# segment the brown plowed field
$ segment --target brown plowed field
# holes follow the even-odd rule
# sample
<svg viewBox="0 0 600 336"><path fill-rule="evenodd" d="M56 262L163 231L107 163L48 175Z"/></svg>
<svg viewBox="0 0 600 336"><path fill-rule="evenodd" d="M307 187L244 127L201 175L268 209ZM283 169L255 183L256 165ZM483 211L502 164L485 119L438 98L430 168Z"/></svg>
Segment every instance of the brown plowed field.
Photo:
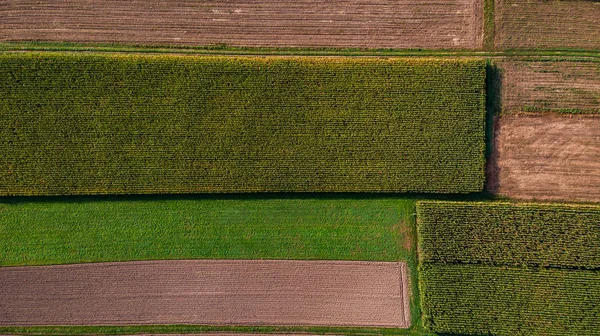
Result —
<svg viewBox="0 0 600 336"><path fill-rule="evenodd" d="M577 116L569 115L563 116L531 114L533 115L504 115L497 120L494 138L494 150L488 171L488 190L512 198L550 200L600 201L600 115Z"/></svg>
<svg viewBox="0 0 600 336"><path fill-rule="evenodd" d="M207 45L224 44L234 46L273 46L377 48L480 48L482 44L482 0L447 0L439 1L403 0L334 0L330 1L304 0L289 1L275 0L134 0L130 1L112 0L71 0L53 1L14 0L0 2L0 41L26 41L116 42L135 44L170 45Z"/></svg>
<svg viewBox="0 0 600 336"><path fill-rule="evenodd" d="M592 49L596 50L600 49L600 2L591 0L573 0L569 1L551 0L495 0L495 46L500 49L526 48L527 49L552 48L556 49L565 48Z"/></svg>
<svg viewBox="0 0 600 336"><path fill-rule="evenodd" d="M406 264L393 262L306 261L215 260L184 260L86 264L54 266L0 268L0 325L98 325L165 324L250 325L299 325L408 327L410 319L404 301L408 300Z"/></svg>
<svg viewBox="0 0 600 336"><path fill-rule="evenodd" d="M600 113L600 61L554 61L532 60L511 60L497 63L502 72L502 112L545 111L551 111L558 112L567 110L588 113Z"/></svg>

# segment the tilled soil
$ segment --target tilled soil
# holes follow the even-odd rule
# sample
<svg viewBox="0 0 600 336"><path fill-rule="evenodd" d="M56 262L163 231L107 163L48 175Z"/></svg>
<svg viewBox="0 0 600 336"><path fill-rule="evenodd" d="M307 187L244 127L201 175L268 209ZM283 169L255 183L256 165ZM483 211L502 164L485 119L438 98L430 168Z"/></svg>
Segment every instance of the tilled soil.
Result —
<svg viewBox="0 0 600 336"><path fill-rule="evenodd" d="M494 149L488 168L488 190L512 198L548 200L600 201L600 115L569 115L561 116L546 114L523 114L521 115L504 115L497 119L493 145Z"/></svg>
<svg viewBox="0 0 600 336"><path fill-rule="evenodd" d="M393 262L311 261L211 260L180 260L176 261L153 261L0 268L0 325L99 325L166 324L249 325L297 325L409 327L407 271L405 263Z"/></svg>
<svg viewBox="0 0 600 336"><path fill-rule="evenodd" d="M53 1L14 0L0 2L0 41L59 41L82 42L114 42L136 44L167 45L213 45L224 44L234 46L387 48L481 48L483 35L482 0L456 0L434 1L406 0L372 0L368 1L350 0L321 1L313 0L282 1L278 0L175 0L171 1L153 0L134 0L130 1L112 0L75 0Z"/></svg>
<svg viewBox="0 0 600 336"><path fill-rule="evenodd" d="M510 60L497 63L502 73L502 111L508 113L527 111L553 111L558 112L566 110L589 113L600 113L600 62L594 61L558 61L536 60Z"/></svg>
<svg viewBox="0 0 600 336"><path fill-rule="evenodd" d="M539 0L495 0L495 46L500 49L523 48L527 49L550 48L574 48L595 50L600 49L600 2L585 0L557 1Z"/></svg>

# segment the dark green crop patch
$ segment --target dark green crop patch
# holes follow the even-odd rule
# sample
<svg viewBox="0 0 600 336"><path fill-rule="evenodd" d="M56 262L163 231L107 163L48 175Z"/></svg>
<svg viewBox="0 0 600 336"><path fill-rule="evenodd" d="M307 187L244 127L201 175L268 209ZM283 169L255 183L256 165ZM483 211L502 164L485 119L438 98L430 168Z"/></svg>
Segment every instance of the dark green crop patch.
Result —
<svg viewBox="0 0 600 336"><path fill-rule="evenodd" d="M468 202L420 201L417 206L419 241L419 257L422 262L454 264L478 264L565 268L600 269L600 206L586 205L574 205L492 202Z"/></svg>
<svg viewBox="0 0 600 336"><path fill-rule="evenodd" d="M217 57L21 53L0 55L0 152L0 195L132 194L238 192L397 192L464 193L481 191L484 183L485 61L475 59L455 59L240 57Z"/></svg>

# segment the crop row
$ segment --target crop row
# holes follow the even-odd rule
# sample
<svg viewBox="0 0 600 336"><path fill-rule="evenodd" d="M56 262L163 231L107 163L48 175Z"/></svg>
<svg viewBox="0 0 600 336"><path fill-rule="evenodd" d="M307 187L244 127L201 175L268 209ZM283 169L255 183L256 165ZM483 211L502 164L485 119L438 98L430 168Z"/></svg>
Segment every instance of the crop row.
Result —
<svg viewBox="0 0 600 336"><path fill-rule="evenodd" d="M468 265L423 264L421 268L420 280L425 324L430 330L441 333L512 336L523 335L578 335L597 335L600 330L600 272L583 270L534 269Z"/></svg>
<svg viewBox="0 0 600 336"><path fill-rule="evenodd" d="M22 53L0 55L0 117L3 121L0 133L0 195L106 194L291 191L372 191L464 193L482 191L484 176L484 88L485 64L482 60L307 58L285 58L74 55Z"/></svg>
<svg viewBox="0 0 600 336"><path fill-rule="evenodd" d="M422 262L451 263L479 263L493 265L505 265L545 267L600 269L600 206L575 205L535 204L528 203L518 204L502 202L467 202L421 201L417 206L419 241L419 255Z"/></svg>

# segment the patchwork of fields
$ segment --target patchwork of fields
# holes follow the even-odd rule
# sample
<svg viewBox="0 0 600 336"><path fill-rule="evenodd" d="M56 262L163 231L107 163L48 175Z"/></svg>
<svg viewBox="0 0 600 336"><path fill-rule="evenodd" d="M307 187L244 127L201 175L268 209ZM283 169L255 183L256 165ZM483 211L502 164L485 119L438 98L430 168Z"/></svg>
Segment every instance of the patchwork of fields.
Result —
<svg viewBox="0 0 600 336"><path fill-rule="evenodd" d="M185 334L226 335L305 334L437 336L594 336L600 334L600 4L594 0L550 1L541 0L357 1L189 1L16 1L0 3L0 334L88 335L93 334Z"/></svg>

